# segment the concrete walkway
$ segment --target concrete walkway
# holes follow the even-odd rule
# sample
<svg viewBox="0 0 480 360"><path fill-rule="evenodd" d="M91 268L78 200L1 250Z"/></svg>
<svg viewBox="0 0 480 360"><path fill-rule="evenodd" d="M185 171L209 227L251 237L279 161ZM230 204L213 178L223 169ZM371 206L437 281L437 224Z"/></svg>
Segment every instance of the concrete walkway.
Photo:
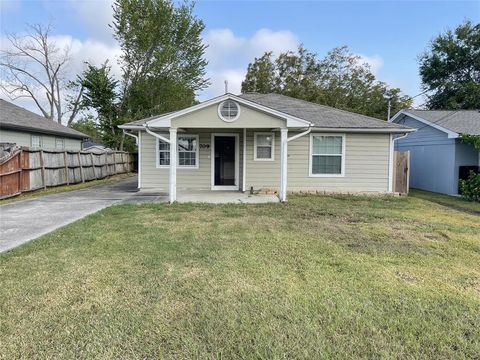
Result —
<svg viewBox="0 0 480 360"><path fill-rule="evenodd" d="M274 203L278 203L279 199L277 195L273 195L259 194L251 195L248 193L244 193L237 191L221 191L199 190L193 191L191 190L187 191L177 190L177 202L182 203L199 203L222 204L255 204Z"/></svg>
<svg viewBox="0 0 480 360"><path fill-rule="evenodd" d="M159 194L137 192L137 178L133 177L112 184L93 187L85 189L66 192L53 195L49 195L30 200L21 201L0 206L0 252L4 252L59 228L116 203L134 203L160 201L166 201L166 197Z"/></svg>

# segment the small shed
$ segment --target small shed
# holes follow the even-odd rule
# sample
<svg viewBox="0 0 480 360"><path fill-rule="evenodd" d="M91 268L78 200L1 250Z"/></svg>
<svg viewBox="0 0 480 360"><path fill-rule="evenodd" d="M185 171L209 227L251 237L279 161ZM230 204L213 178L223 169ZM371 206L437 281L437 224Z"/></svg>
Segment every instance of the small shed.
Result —
<svg viewBox="0 0 480 360"><path fill-rule="evenodd" d="M451 195L459 195L459 179L465 176L471 170L478 171L480 166L480 155L473 145L462 141L461 136L465 134L472 135L480 135L480 112L476 110L458 110L454 111L436 110L418 110L406 109L397 113L390 121L394 123L417 129L417 131L395 142L395 148L399 151L410 151L410 186L414 188Z"/></svg>

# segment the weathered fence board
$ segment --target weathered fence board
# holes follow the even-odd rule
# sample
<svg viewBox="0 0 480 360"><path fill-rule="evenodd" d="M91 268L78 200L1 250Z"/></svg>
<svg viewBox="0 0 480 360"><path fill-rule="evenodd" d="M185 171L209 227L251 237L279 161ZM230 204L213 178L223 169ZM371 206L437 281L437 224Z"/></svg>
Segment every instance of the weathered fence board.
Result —
<svg viewBox="0 0 480 360"><path fill-rule="evenodd" d="M0 161L0 198L4 198L14 196L24 192L53 186L73 184L92 180L105 178L112 175L133 171L133 156L129 153L116 151L100 152L72 151L36 150L23 147L15 151L7 158Z"/></svg>
<svg viewBox="0 0 480 360"><path fill-rule="evenodd" d="M29 165L29 153L24 151L23 149L18 149L11 154L8 158L4 159L0 162L0 199L17 195L24 191L29 190L30 184L28 173L24 172L24 169L28 169Z"/></svg>
<svg viewBox="0 0 480 360"><path fill-rule="evenodd" d="M408 194L409 190L410 151L401 152L395 151L394 154L394 172L393 174L394 178L394 182L393 191L399 193L404 194Z"/></svg>

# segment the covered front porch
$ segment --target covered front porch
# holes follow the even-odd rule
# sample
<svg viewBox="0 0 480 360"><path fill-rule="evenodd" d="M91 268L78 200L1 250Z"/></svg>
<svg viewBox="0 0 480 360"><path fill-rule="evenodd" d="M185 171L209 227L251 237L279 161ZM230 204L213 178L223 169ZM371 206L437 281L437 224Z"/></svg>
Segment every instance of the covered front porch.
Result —
<svg viewBox="0 0 480 360"><path fill-rule="evenodd" d="M156 175L154 179L147 179L141 183L141 188L148 188L149 181L157 181L163 189L167 190L169 202L256 203L286 201L288 141L307 134L310 130L296 131L296 135L288 137L288 128L248 128L214 129L184 128L154 129L147 126L139 139L145 148L150 148L153 142L156 155ZM171 152L170 149L179 149Z"/></svg>
<svg viewBox="0 0 480 360"><path fill-rule="evenodd" d="M186 198L181 194L189 194L188 199L204 199L209 196L213 198L231 198L241 202L253 201L251 195L260 190L270 196L278 196L279 201L286 201L288 142L309 133L313 124L306 121L280 113L270 108L255 104L230 94L226 95L181 111L151 119L140 124L132 124L125 128L138 131L139 157L139 188L143 190L153 189L167 191L169 202L181 201ZM233 195L226 191L233 191L244 194ZM202 191L192 197L192 191Z"/></svg>

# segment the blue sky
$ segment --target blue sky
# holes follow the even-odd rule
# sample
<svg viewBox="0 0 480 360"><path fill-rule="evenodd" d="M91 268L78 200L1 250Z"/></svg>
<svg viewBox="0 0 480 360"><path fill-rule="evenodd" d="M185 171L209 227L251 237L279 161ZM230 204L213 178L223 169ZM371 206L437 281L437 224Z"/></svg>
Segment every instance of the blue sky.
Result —
<svg viewBox="0 0 480 360"><path fill-rule="evenodd" d="M197 1L195 12L205 23L204 41L209 45L206 55L209 61L208 74L212 80L212 86L198 96L203 99L223 93L223 79L229 79L231 92L239 92L239 88L249 62L267 50L278 52L296 48L298 43L303 43L307 49L316 52L322 57L335 46L348 45L352 52L361 56L370 63L377 78L401 89L405 93L412 96L421 92L417 58L433 37L449 28L453 28L467 19L480 22L480 1L335 1ZM107 25L111 20L110 1L81 1L71 0L57 1L29 0L9 1L1 0L1 23L2 39L6 32L19 32L24 30L25 23L46 23L49 19L55 24L54 35L60 44L70 44L72 56L71 73L80 71L84 60L101 63L108 57L113 65L120 52ZM415 105L419 105L424 101L419 97ZM119 75L119 69L114 64L114 69Z"/></svg>

